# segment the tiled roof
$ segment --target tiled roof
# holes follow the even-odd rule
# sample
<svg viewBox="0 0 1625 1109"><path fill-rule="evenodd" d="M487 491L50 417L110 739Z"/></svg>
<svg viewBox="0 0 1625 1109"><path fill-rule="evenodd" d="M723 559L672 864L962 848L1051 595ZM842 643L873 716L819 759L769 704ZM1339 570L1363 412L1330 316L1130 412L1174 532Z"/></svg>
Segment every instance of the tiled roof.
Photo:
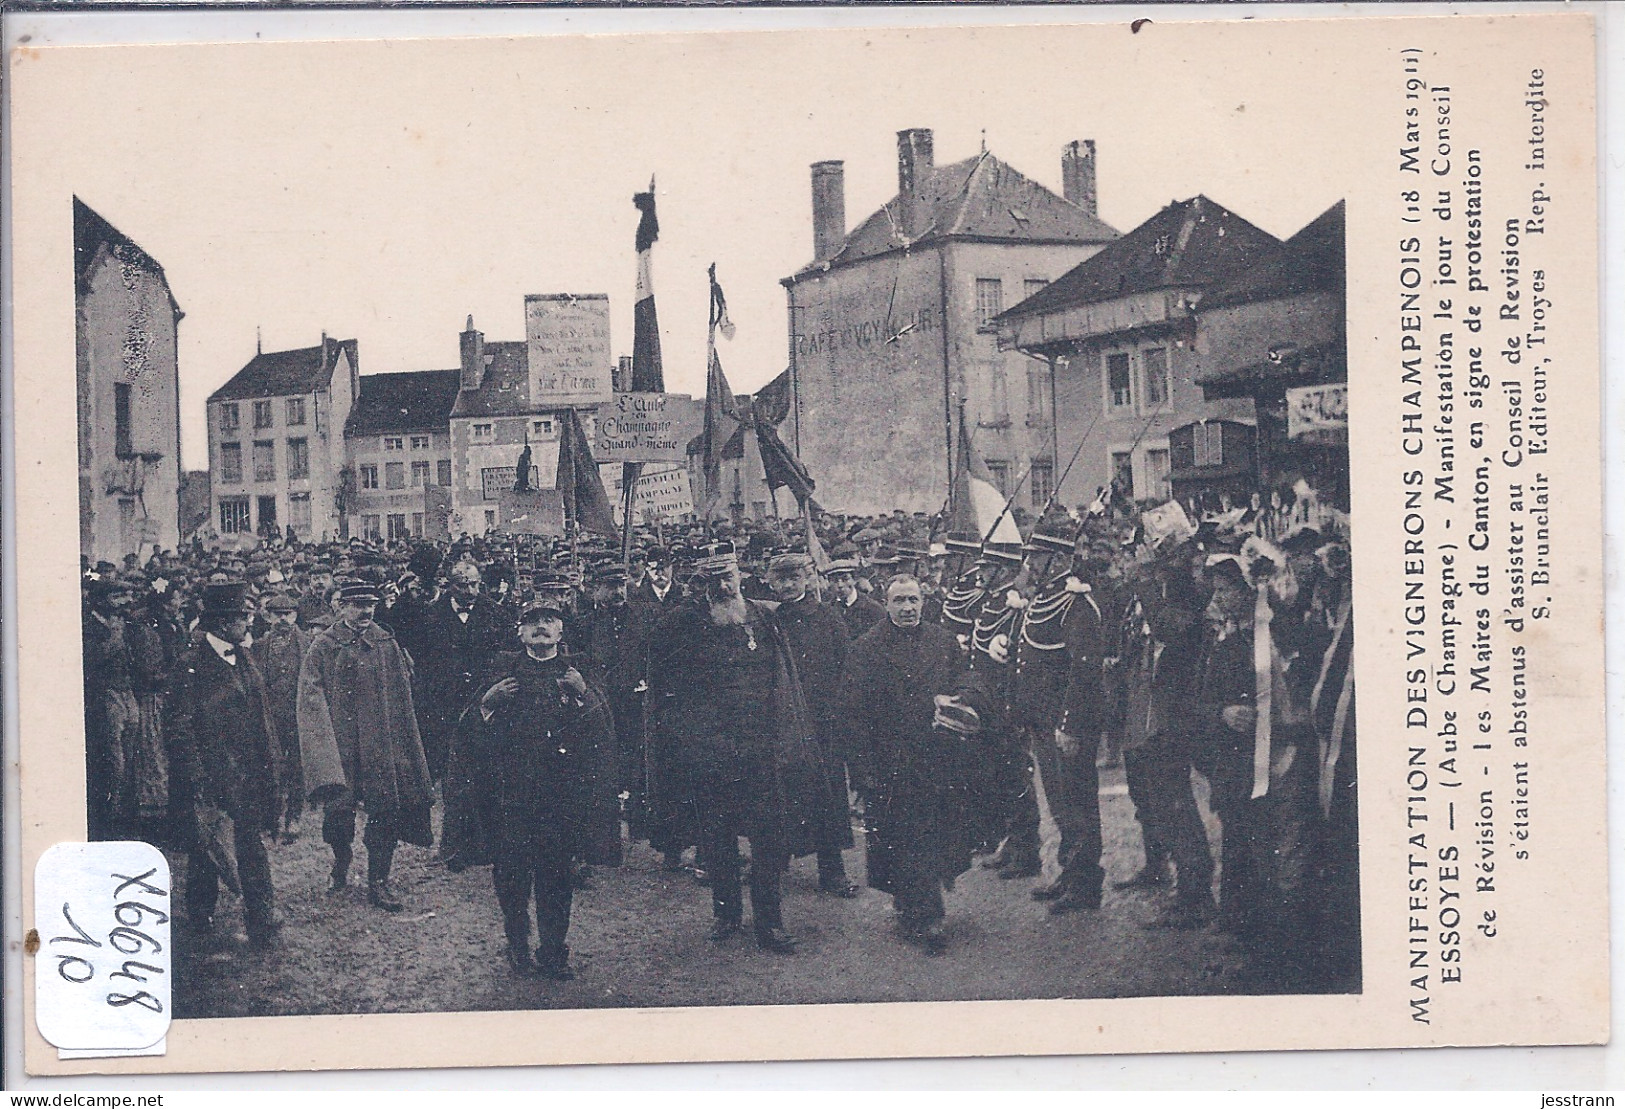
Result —
<svg viewBox="0 0 1625 1109"><path fill-rule="evenodd" d="M166 290L170 287L162 266L148 253L75 196L73 200L75 266L76 281L80 292L86 291L88 281L100 255L99 247L106 246L113 255L124 261L145 269L162 279ZM170 300L178 319L182 314L171 293Z"/></svg>
<svg viewBox="0 0 1625 1109"><path fill-rule="evenodd" d="M345 435L371 435L399 431L446 429L459 389L460 369L370 374L359 377L360 392L345 426Z"/></svg>
<svg viewBox="0 0 1625 1109"><path fill-rule="evenodd" d="M1344 202L1340 200L1317 218L1245 271L1205 291L1199 306L1202 310L1287 297L1315 291L1342 292L1345 285L1345 243Z"/></svg>
<svg viewBox="0 0 1625 1109"><path fill-rule="evenodd" d="M1117 230L1024 175L988 152L975 157L932 169L920 180L919 201L926 208L917 225L920 229L911 240L903 231L903 199L900 193L852 230L827 265L831 269L902 248L926 245L953 238L1026 242L1104 243L1117 239ZM787 281L824 271L824 262L813 262Z"/></svg>
<svg viewBox="0 0 1625 1109"><path fill-rule="evenodd" d="M261 398L312 393L328 386L340 352L347 353L352 367L358 367L356 340L324 339L322 345L278 352L260 352L232 378L209 397L209 401Z"/></svg>
<svg viewBox="0 0 1625 1109"><path fill-rule="evenodd" d="M482 385L478 390L464 390L459 392L451 412L451 417L495 417L527 414L531 411L529 395L528 347L525 341L487 341L482 348L489 359Z"/></svg>
<svg viewBox="0 0 1625 1109"><path fill-rule="evenodd" d="M1277 239L1202 195L1172 204L1028 298L1003 313L1001 320L1060 310L1158 289L1206 286L1238 275L1281 244Z"/></svg>

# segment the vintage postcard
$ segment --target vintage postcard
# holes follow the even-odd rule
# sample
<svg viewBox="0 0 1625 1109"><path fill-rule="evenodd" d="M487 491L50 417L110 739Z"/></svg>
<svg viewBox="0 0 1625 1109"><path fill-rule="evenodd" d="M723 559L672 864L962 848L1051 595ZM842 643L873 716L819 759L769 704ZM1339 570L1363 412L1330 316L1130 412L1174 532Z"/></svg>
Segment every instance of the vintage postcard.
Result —
<svg viewBox="0 0 1625 1109"><path fill-rule="evenodd" d="M17 636L27 1069L55 1074L1599 1043L1608 1039L1594 21L1590 14L1452 16L35 48L10 53ZM141 860L74 887L109 841Z"/></svg>

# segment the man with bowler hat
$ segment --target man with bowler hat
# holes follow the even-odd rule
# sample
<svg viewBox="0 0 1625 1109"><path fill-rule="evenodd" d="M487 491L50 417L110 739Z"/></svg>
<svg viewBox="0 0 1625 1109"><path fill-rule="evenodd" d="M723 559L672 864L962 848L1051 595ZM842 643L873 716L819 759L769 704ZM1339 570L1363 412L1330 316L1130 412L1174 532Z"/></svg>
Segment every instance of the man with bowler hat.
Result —
<svg viewBox="0 0 1625 1109"><path fill-rule="evenodd" d="M279 744L264 680L245 642L254 608L243 582L206 586L199 624L203 640L189 652L178 681L172 725L177 769L190 790L198 823L198 836L187 867L185 898L188 921L200 932L211 931L220 883L241 892L249 944L258 948L270 945L277 929L270 867L262 833L276 831L279 817L277 774ZM223 841L228 820L235 854L235 875Z"/></svg>

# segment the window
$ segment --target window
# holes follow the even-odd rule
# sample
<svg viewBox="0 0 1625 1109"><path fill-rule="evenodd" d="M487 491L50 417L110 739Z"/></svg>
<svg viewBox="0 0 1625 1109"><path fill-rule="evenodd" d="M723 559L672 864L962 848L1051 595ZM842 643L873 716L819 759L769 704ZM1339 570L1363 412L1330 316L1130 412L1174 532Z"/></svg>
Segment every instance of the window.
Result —
<svg viewBox="0 0 1625 1109"><path fill-rule="evenodd" d="M257 498L259 518L258 533L268 538L278 534L278 526L277 497L273 495L262 495Z"/></svg>
<svg viewBox="0 0 1625 1109"><path fill-rule="evenodd" d="M276 470L274 448L274 441L258 440L253 443L253 456L254 478L256 482L274 481L276 477Z"/></svg>
<svg viewBox="0 0 1625 1109"><path fill-rule="evenodd" d="M1041 509L1048 503L1054 492L1054 462L1045 460L1043 461L1034 461L1031 465L1029 480L1031 489L1031 500L1035 509Z"/></svg>
<svg viewBox="0 0 1625 1109"><path fill-rule="evenodd" d="M1038 278L1026 278L1023 283L1023 295L1024 299L1032 296L1046 287L1049 283L1048 279Z"/></svg>
<svg viewBox="0 0 1625 1109"><path fill-rule="evenodd" d="M493 509L484 509L485 525L488 529L494 527L496 523L496 511Z"/></svg>
<svg viewBox="0 0 1625 1109"><path fill-rule="evenodd" d="M290 524L298 532L309 533L311 526L311 498L309 493L293 493L289 499L290 503L289 520Z"/></svg>
<svg viewBox="0 0 1625 1109"><path fill-rule="evenodd" d="M360 488L365 489L379 489L379 476L377 464L361 464L359 468L360 472Z"/></svg>
<svg viewBox="0 0 1625 1109"><path fill-rule="evenodd" d="M1169 483L1170 461L1170 453L1167 448L1147 449L1145 456L1147 484L1148 488L1147 495L1159 501L1166 501L1171 496Z"/></svg>
<svg viewBox="0 0 1625 1109"><path fill-rule="evenodd" d="M268 428L273 424L272 404L271 400L258 400L253 402L253 408L254 426L256 430Z"/></svg>
<svg viewBox="0 0 1625 1109"><path fill-rule="evenodd" d="M392 513L387 516L387 540L397 540L406 538L408 534L405 514Z"/></svg>
<svg viewBox="0 0 1625 1109"><path fill-rule="evenodd" d="M240 417L238 404L233 403L220 405L220 426L222 431L237 431L240 426Z"/></svg>
<svg viewBox="0 0 1625 1109"><path fill-rule="evenodd" d="M220 530L222 534L236 534L250 531L249 501L246 497L221 498L219 503L220 513Z"/></svg>
<svg viewBox="0 0 1625 1109"><path fill-rule="evenodd" d="M131 429L131 412L132 386L126 383L114 383L115 432L115 457L122 459L131 457L133 453Z"/></svg>
<svg viewBox="0 0 1625 1109"><path fill-rule="evenodd" d="M426 450L430 448L430 436L426 435L411 435L409 441L410 450Z"/></svg>
<svg viewBox="0 0 1625 1109"><path fill-rule="evenodd" d="M221 444L221 479L223 483L237 484L243 480L243 462L241 444L237 442L227 442Z"/></svg>
<svg viewBox="0 0 1625 1109"><path fill-rule="evenodd" d="M1115 409L1132 407L1133 401L1129 354L1124 352L1108 354L1106 360L1107 393L1109 406Z"/></svg>
<svg viewBox="0 0 1625 1109"><path fill-rule="evenodd" d="M1027 368L1027 407L1029 424L1048 425L1051 421L1051 376L1049 366L1032 363Z"/></svg>
<svg viewBox="0 0 1625 1109"><path fill-rule="evenodd" d="M532 420L532 434L538 436L546 438L551 438L553 434L553 420L550 418Z"/></svg>
<svg viewBox="0 0 1625 1109"><path fill-rule="evenodd" d="M380 531L381 517L376 514L364 514L362 518L362 525L363 537L369 539L380 539Z"/></svg>
<svg viewBox="0 0 1625 1109"><path fill-rule="evenodd" d="M1009 474L1009 465L1007 461L1001 460L987 460L986 465L994 484L1001 494L1007 494L1007 490Z"/></svg>
<svg viewBox="0 0 1625 1109"><path fill-rule="evenodd" d="M1002 367L995 367L990 374L990 405L992 416L996 421L1007 422L1009 417L1009 408L1007 374Z"/></svg>
<svg viewBox="0 0 1625 1109"><path fill-rule="evenodd" d="M396 490L405 488L405 467L403 462L390 462L385 464L385 489Z"/></svg>
<svg viewBox="0 0 1625 1109"><path fill-rule="evenodd" d="M1130 501L1134 495L1134 486L1132 460L1132 454L1128 451L1114 451L1111 456L1112 484L1115 496Z"/></svg>
<svg viewBox="0 0 1625 1109"><path fill-rule="evenodd" d="M411 534L415 537L422 537L424 532L425 514L421 512L412 513L411 522Z"/></svg>
<svg viewBox="0 0 1625 1109"><path fill-rule="evenodd" d="M291 398L286 401L286 424L290 426L303 426L306 421L305 398Z"/></svg>
<svg viewBox="0 0 1625 1109"><path fill-rule="evenodd" d="M471 425L472 441L478 443L490 443L494 441L494 425L490 423L475 423Z"/></svg>
<svg viewBox="0 0 1625 1109"><path fill-rule="evenodd" d="M1166 404L1170 394L1170 385L1168 371L1167 351L1163 348L1152 348L1142 352L1143 389L1142 394L1144 404L1148 412L1159 406Z"/></svg>
<svg viewBox="0 0 1625 1109"><path fill-rule="evenodd" d="M987 329L994 318L1002 312L1002 281L998 278L976 278L975 285L976 315L979 329Z"/></svg>
<svg viewBox="0 0 1625 1109"><path fill-rule="evenodd" d="M1193 429L1193 466L1197 468L1218 467L1224 465L1223 439L1223 423L1209 423L1205 421L1196 425Z"/></svg>
<svg viewBox="0 0 1625 1109"><path fill-rule="evenodd" d="M449 488L452 484L452 463L450 459L438 459L437 464L437 485Z"/></svg>
<svg viewBox="0 0 1625 1109"><path fill-rule="evenodd" d="M292 438L287 441L288 469L288 476L290 480L309 479L309 461L308 440L304 438Z"/></svg>
<svg viewBox="0 0 1625 1109"><path fill-rule="evenodd" d="M385 451L400 451L404 449L404 438L400 436L385 436L382 440L382 446Z"/></svg>
<svg viewBox="0 0 1625 1109"><path fill-rule="evenodd" d="M421 488L430 484L431 464L427 461L412 461L411 466L411 478L410 483L412 488Z"/></svg>

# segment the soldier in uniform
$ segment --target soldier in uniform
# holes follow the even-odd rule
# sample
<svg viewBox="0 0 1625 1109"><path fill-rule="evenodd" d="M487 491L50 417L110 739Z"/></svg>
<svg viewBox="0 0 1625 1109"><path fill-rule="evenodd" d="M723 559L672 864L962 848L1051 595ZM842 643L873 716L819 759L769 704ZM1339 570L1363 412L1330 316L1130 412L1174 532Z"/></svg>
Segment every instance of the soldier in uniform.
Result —
<svg viewBox="0 0 1625 1109"><path fill-rule="evenodd" d="M432 790L412 702L411 661L390 633L373 621L379 597L374 585L356 581L343 587L339 602L340 620L314 638L302 665L297 703L297 716L305 784L312 802L324 805L323 838L335 852L330 887L335 892L347 887L358 805L368 813L362 840L368 851L368 897L373 906L395 913L404 907L389 885L393 858L398 842L432 847L429 818Z"/></svg>
<svg viewBox="0 0 1625 1109"><path fill-rule="evenodd" d="M1088 583L1072 569L1073 543L1069 538L1035 531L1027 544L1028 555L1020 581L1024 603L1011 639L1011 714L1030 751L1060 837L1059 874L1053 883L1033 889L1034 899L1049 901L1051 913L1097 909L1101 903L1102 849L1096 758L1101 708L1102 619ZM1020 839L1024 850L1036 850L1039 831L1036 801L1026 805L1011 840Z"/></svg>
<svg viewBox="0 0 1625 1109"><path fill-rule="evenodd" d="M607 695L614 720L614 736L617 746L617 789L627 794L626 809L630 823L638 829L633 838L644 838L644 691L644 662L649 636L659 615L653 605L629 599L628 573L619 563L610 562L594 571L592 605L586 620L586 650L584 664L590 666L591 675Z"/></svg>
<svg viewBox="0 0 1625 1109"><path fill-rule="evenodd" d="M941 605L940 622L956 639L961 649L968 655L976 618L986 594L987 577L985 564L980 561L980 545L962 540L950 539L943 545L946 553L955 556L961 567L967 558L972 563L955 574L953 582L944 591Z"/></svg>
<svg viewBox="0 0 1625 1109"><path fill-rule="evenodd" d="M297 837L297 824L304 807L304 792L297 726L297 700L299 676L304 654L310 643L310 635L297 624L298 602L285 592L270 596L264 607L272 623L252 645L255 660L264 678L279 739L279 779L281 790L281 831L283 842L292 843Z"/></svg>
<svg viewBox="0 0 1625 1109"><path fill-rule="evenodd" d="M1021 549L1013 544L984 544L977 563L984 585L971 630L969 652L970 667L983 675L987 687L1003 704L1009 700L1009 668L1012 640L1019 630L1022 599L1009 588L1024 564ZM995 869L1001 879L1016 880L1034 877L1041 873L1037 838L1015 834L1021 826L1017 815L1036 805L1029 752L1020 735L1007 730L993 740L1002 757L997 789L987 808L987 846L1005 841L982 865Z"/></svg>
<svg viewBox="0 0 1625 1109"><path fill-rule="evenodd" d="M614 731L609 704L601 689L560 654L564 614L556 599L540 599L524 608L518 625L523 652L504 656L489 686L468 713L479 718L473 752L479 789L492 798L493 879L503 917L509 964L518 974L564 980L574 978L566 942L573 900L573 867L577 858L612 866L620 863L619 819L613 772ZM533 957L529 944L533 896L539 943Z"/></svg>

